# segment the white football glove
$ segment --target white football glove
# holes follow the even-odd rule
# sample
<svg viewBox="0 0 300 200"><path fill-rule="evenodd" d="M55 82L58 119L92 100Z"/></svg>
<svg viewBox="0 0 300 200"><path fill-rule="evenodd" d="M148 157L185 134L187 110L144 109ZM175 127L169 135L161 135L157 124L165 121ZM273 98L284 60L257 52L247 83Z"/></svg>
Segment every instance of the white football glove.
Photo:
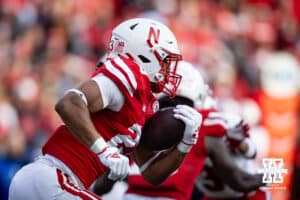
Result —
<svg viewBox="0 0 300 200"><path fill-rule="evenodd" d="M119 149L115 147L112 147L108 146L104 148L98 155L99 158L102 163L103 164L110 169L110 171L108 177L110 179L115 181L116 180L123 180L128 175L129 169L129 158L119 153Z"/></svg>
<svg viewBox="0 0 300 200"><path fill-rule="evenodd" d="M197 143L199 129L202 123L202 115L194 109L191 107L184 105L177 105L174 110L174 117L181 120L185 123L185 128L183 138L181 142L177 145L178 150L184 153L185 153L189 152L193 145Z"/></svg>

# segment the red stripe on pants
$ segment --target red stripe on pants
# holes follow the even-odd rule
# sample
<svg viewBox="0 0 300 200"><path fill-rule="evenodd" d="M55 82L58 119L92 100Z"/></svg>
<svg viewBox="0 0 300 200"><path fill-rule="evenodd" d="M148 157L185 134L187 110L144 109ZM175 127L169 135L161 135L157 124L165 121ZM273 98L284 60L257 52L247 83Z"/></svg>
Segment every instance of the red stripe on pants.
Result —
<svg viewBox="0 0 300 200"><path fill-rule="evenodd" d="M79 197L83 199L81 200L101 200L101 198L87 190L83 190L81 189L73 183L71 181L68 176L69 175L64 174L61 170L57 168L56 172L57 172L58 181L62 189L71 194Z"/></svg>

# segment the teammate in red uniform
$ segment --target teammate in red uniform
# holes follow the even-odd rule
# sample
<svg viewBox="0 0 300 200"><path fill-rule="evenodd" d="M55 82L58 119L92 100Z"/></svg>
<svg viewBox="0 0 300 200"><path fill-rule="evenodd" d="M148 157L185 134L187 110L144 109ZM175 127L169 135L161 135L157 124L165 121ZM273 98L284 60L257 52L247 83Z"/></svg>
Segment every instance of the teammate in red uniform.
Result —
<svg viewBox="0 0 300 200"><path fill-rule="evenodd" d="M144 199L151 200L168 200L172 199L181 200L189 200L197 177L202 169L206 157L210 156L224 177L228 178L228 183L234 188L240 191L247 192L254 190L261 185L261 176L247 174L239 169L232 160L224 142L224 139L229 132L233 134L243 131L243 127L241 123L235 123L236 127L229 129L230 125L227 119L220 113L213 109L206 110L201 108L199 111L202 115L203 119L203 123L201 127L198 141L177 171L164 182L158 186L154 186L148 183L144 180L135 164L131 166L131 170L128 179L128 189L124 197L125 200L140 200ZM175 106L179 103L191 106L203 107L203 103L209 87L204 83L200 74L191 64L181 61L178 66L178 73L183 76L182 82L178 89L177 95L173 100L166 97L160 98L160 107ZM232 136L233 139L229 142L236 144L240 142Z"/></svg>
<svg viewBox="0 0 300 200"><path fill-rule="evenodd" d="M112 31L107 60L103 64L92 76L92 78L82 83L76 88L69 90L54 107L64 122L53 134L42 148L43 156L20 170L13 179L10 187L9 200L32 199L101 199L87 190L97 178L108 170L108 179L115 180L122 179L127 176L129 168L129 161L126 155L134 151L140 137L141 129L147 117L151 116L158 108L157 102L151 91L162 92L174 97L181 78L176 72L177 63L181 58L176 39L173 34L165 25L153 20L137 18L123 22ZM161 166L157 164L153 164L144 169L143 176L149 183L157 184L161 182L178 167L191 147L197 140L198 129L201 123L201 115L187 106L182 105L174 109L174 116L185 123L184 139L167 156L160 159ZM140 154L134 154L135 161L141 165L146 161Z"/></svg>
<svg viewBox="0 0 300 200"><path fill-rule="evenodd" d="M200 189L204 194L204 198L200 200L270 200L271 196L268 190L264 188L255 188L257 189L250 192L248 192L240 189L236 182L231 182L229 176L234 175L235 171L227 171L228 174L224 173L230 168L219 167L217 162L212 162L212 156L207 156L205 160L204 166L199 176L196 181L196 188ZM236 129L235 125L243 123L242 119L239 116L228 113L222 113L222 118L225 120L227 128L226 134L223 139L224 139L226 149L219 148L223 151L227 151L230 156L230 161L234 165L245 172L250 174L254 174L255 172L252 159L256 156L256 147L254 143L250 138L248 134L248 128L245 124ZM216 152L216 157L218 154Z"/></svg>
<svg viewBox="0 0 300 200"><path fill-rule="evenodd" d="M240 191L234 186L235 184L231 183L231 184L227 181L228 177L223 172L223 168L216 167L216 163L213 163L209 155L205 160L204 166L199 176L196 181L196 188L203 192L205 197L200 200L265 200L272 200L271 194L267 188L262 187L258 188L254 191L247 193ZM256 147L254 143L249 136L248 131L249 127L245 124L240 127L240 131L236 128L234 128L235 125L243 122L239 116L228 113L222 113L222 118L227 121L227 132L224 138L226 145L227 150L226 151L230 153L231 160L242 170L251 174L254 174L256 170L255 170L253 158L255 157L256 153Z"/></svg>

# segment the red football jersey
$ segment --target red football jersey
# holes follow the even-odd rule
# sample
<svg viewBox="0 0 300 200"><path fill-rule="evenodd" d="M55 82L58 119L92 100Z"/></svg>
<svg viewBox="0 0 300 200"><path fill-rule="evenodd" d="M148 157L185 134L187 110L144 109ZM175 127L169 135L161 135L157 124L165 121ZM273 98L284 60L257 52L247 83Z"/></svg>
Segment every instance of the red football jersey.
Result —
<svg viewBox="0 0 300 200"><path fill-rule="evenodd" d="M91 119L99 134L111 145L119 147L125 154L131 152L134 148L140 137L141 132L141 128L144 124L145 120L153 114L156 107L157 102L150 89L150 82L147 76L138 65L131 60L123 57L119 57L110 59L93 74L94 77L101 73L110 78L118 87L124 96L125 101L120 111L117 112L107 109L102 110L96 113L91 114ZM57 158L69 167L80 180L87 189L101 174L107 170L105 166L100 163L98 156L72 134L64 124L58 128L48 140L42 150L44 154L49 154Z"/></svg>
<svg viewBox="0 0 300 200"><path fill-rule="evenodd" d="M135 165L132 166L130 175L128 177L128 189L127 193L133 193L142 195L146 196L157 197L163 197L170 198L178 200L189 200L194 186L194 182L202 169L206 155L204 140L205 136L209 136L222 137L227 133L222 123L218 123L216 115L217 111L213 110L199 110L203 117L203 122L201 127L199 131L199 137L196 145L193 146L193 147L177 171L161 184L157 186L152 185L146 182L140 174L138 170Z"/></svg>

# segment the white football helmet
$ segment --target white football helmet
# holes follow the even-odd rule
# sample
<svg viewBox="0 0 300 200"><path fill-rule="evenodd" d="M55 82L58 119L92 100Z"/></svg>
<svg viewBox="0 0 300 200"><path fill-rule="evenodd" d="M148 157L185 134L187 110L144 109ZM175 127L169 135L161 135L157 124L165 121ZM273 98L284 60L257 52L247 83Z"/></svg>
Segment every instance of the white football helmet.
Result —
<svg viewBox="0 0 300 200"><path fill-rule="evenodd" d="M182 77L176 73L177 63L182 57L179 50L176 38L172 32L163 24L154 20L142 18L135 18L123 22L113 29L108 52L108 58L120 55L132 58L147 74L151 82L154 83L155 88L152 88L154 92L163 92L171 96L175 96L177 88Z"/></svg>
<svg viewBox="0 0 300 200"><path fill-rule="evenodd" d="M182 77L181 83L178 88L177 92L177 96L180 96L185 97L193 101L194 103L194 107L199 108L203 108L204 104L204 102L207 96L209 91L209 87L208 86L204 81L201 74L192 64L185 61L180 61L178 64L177 71Z"/></svg>
<svg viewBox="0 0 300 200"><path fill-rule="evenodd" d="M200 108L207 109L218 109L218 103L217 99L212 96L209 94L208 94L205 99L204 103L202 103L202 107Z"/></svg>

